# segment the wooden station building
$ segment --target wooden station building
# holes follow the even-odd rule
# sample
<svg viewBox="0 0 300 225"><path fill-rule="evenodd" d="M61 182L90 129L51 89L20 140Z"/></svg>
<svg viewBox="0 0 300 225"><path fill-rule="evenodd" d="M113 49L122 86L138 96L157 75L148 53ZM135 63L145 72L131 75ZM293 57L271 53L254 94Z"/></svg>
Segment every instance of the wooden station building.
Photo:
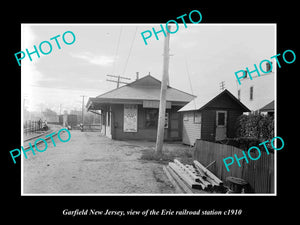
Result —
<svg viewBox="0 0 300 225"><path fill-rule="evenodd" d="M216 141L223 140L227 138L232 138L236 136L236 126L237 118L245 112L249 112L251 111L226 89L221 93L207 98L199 97L193 100L178 111L183 113L183 144L194 145L196 139L200 139L210 141Z"/></svg>
<svg viewBox="0 0 300 225"><path fill-rule="evenodd" d="M133 82L93 98L89 98L86 106L88 110L101 110L102 118L102 122L101 133L110 138L120 140L156 140L158 120L161 83L160 81L150 75L148 75ZM167 88L165 125L164 140L169 141L182 141L182 127L183 125L182 114L177 111L196 97L192 95L168 86Z"/></svg>

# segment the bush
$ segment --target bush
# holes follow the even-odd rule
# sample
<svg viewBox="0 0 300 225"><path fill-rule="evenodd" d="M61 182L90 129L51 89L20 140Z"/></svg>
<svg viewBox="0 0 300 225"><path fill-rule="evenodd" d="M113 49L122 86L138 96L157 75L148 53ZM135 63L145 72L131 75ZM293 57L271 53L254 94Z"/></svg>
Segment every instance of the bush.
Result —
<svg viewBox="0 0 300 225"><path fill-rule="evenodd" d="M271 139L274 137L274 118L270 116L264 115L255 115L251 114L249 115L242 115L238 118L237 131L237 137L242 138L254 138L260 141L260 142Z"/></svg>
<svg viewBox="0 0 300 225"><path fill-rule="evenodd" d="M231 138L227 140L226 144L234 146L241 149L246 150L253 146L256 146L263 150L264 146L259 146L260 143L267 140L271 140L274 136L274 118L270 116L266 115L257 115L251 114L249 115L242 115L238 118L236 126L237 127L236 131L237 133L236 138ZM265 144L269 149L270 143Z"/></svg>

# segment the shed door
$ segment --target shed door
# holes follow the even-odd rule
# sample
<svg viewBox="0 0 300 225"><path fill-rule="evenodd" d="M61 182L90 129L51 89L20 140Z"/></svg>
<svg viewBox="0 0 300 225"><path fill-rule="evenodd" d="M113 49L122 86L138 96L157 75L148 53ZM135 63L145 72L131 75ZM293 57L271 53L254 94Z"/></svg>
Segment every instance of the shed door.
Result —
<svg viewBox="0 0 300 225"><path fill-rule="evenodd" d="M224 140L227 136L226 129L227 131L227 111L216 111L216 130L215 139L216 141L220 140Z"/></svg>

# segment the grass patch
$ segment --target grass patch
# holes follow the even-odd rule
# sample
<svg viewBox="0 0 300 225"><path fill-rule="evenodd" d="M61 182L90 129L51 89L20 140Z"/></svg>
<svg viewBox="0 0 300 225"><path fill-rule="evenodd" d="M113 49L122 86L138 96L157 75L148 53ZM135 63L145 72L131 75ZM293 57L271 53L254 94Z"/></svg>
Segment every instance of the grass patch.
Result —
<svg viewBox="0 0 300 225"><path fill-rule="evenodd" d="M156 153L154 148L150 148L142 150L142 155L140 159L144 160L153 161L164 164L168 164L168 162L171 162L175 160L173 159L177 159L184 164L192 164L193 160L193 153L194 149L184 145L176 145L169 144L165 146L164 146L162 154L160 155Z"/></svg>

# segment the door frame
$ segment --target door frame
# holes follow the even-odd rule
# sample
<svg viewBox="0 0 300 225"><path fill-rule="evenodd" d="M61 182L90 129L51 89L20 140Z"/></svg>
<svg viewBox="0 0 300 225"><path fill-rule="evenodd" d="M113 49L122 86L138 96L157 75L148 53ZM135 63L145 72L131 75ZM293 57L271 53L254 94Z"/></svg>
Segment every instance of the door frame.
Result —
<svg viewBox="0 0 300 225"><path fill-rule="evenodd" d="M228 112L225 110L216 110L216 125L215 136L215 140L223 140L221 139L217 139L217 129L220 128L224 128L225 135L224 135L226 139L227 135L227 116ZM219 113L223 113L225 114L224 117L224 125L219 125L218 122L219 117Z"/></svg>

